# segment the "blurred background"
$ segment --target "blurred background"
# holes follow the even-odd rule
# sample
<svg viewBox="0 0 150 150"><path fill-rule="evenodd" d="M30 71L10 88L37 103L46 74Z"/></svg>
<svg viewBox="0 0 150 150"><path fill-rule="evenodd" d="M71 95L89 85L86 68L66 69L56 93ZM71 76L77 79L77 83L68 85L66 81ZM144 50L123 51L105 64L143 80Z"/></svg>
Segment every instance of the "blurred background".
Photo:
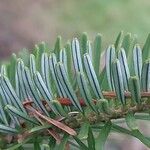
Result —
<svg viewBox="0 0 150 150"><path fill-rule="evenodd" d="M16 52L20 50L25 47L31 50L35 44L42 41L49 43L53 48L55 40L58 35L62 35L64 42L73 37L78 36L83 32L87 32L91 40L93 39L95 35L99 32L103 35L103 40L104 46L113 43L118 33L123 29L125 33L130 32L138 35L138 40L141 45L143 44L147 36L150 31L150 0L0 0L0 58L3 59L10 56L11 52ZM147 150L140 142L135 139L124 136L120 136L113 134L110 138L110 140L107 145L107 149L116 150L124 150L128 149L135 150ZM147 134L148 123L145 125L141 125Z"/></svg>

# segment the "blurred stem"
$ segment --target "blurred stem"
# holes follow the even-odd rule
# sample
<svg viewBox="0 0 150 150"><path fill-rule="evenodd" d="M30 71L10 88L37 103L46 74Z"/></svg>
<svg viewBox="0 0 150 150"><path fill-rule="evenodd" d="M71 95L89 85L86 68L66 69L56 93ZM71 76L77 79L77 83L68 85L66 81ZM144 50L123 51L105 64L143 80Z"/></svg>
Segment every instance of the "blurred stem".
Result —
<svg viewBox="0 0 150 150"><path fill-rule="evenodd" d="M119 132L133 136L140 140L140 141L148 147L150 148L150 140L146 137L138 130L133 130L131 131L127 129L121 127L115 124L112 124L112 128L116 131L118 132L119 130Z"/></svg>
<svg viewBox="0 0 150 150"><path fill-rule="evenodd" d="M79 149L81 147L77 145L77 144L70 140L68 140L68 143L73 146Z"/></svg>
<svg viewBox="0 0 150 150"><path fill-rule="evenodd" d="M139 139L141 142L150 148L150 140L146 137L138 130L134 130L133 132L132 130L132 135Z"/></svg>
<svg viewBox="0 0 150 150"><path fill-rule="evenodd" d="M137 114L135 114L135 118L141 120L150 120L150 115Z"/></svg>

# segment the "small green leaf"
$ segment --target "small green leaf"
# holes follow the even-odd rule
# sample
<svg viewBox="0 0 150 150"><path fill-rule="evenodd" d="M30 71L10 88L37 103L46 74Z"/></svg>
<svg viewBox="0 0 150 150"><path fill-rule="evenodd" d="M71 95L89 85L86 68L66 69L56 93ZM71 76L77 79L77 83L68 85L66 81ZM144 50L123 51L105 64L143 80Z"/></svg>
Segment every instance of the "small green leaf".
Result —
<svg viewBox="0 0 150 150"><path fill-rule="evenodd" d="M132 40L131 35L131 33L127 33L124 37L123 39L122 46L125 50L126 52L127 58L130 50Z"/></svg>
<svg viewBox="0 0 150 150"><path fill-rule="evenodd" d="M36 68L36 63L35 56L32 54L30 54L30 68L31 74L34 74L35 73L37 69L36 70L37 66Z"/></svg>
<svg viewBox="0 0 150 150"><path fill-rule="evenodd" d="M87 75L91 86L95 94L97 99L103 98L102 92L100 86L99 81L98 83L98 79L95 72L91 61L90 57L87 53L85 54L84 55L84 64Z"/></svg>
<svg viewBox="0 0 150 150"><path fill-rule="evenodd" d="M90 124L87 122L86 122L82 124L80 131L78 135L78 138L82 140L85 139L87 139L88 135L89 128Z"/></svg>
<svg viewBox="0 0 150 150"><path fill-rule="evenodd" d="M40 132L44 130L52 127L52 125L41 125L43 126L38 126L34 127L27 132L31 133L35 133Z"/></svg>
<svg viewBox="0 0 150 150"><path fill-rule="evenodd" d="M93 54L92 55L93 59L92 57L93 62L93 66L95 70L97 77L99 75L100 71L100 58L102 50L102 38L101 34L97 34L94 41L93 46L94 46L93 49Z"/></svg>
<svg viewBox="0 0 150 150"><path fill-rule="evenodd" d="M47 51L46 44L46 43L42 41L42 42L37 45L35 45L35 53L34 51L35 55L36 61L37 70L40 71L41 71L41 63L40 65L42 54Z"/></svg>
<svg viewBox="0 0 150 150"><path fill-rule="evenodd" d="M61 50L60 49L59 58L60 62L63 63L66 71L68 74L67 62L67 58L66 49L65 48Z"/></svg>
<svg viewBox="0 0 150 150"><path fill-rule="evenodd" d="M111 111L109 105L108 100L104 99L101 99L97 101L97 105L96 105L100 113L101 112L108 114L111 114Z"/></svg>
<svg viewBox="0 0 150 150"><path fill-rule="evenodd" d="M51 150L48 144L43 144L42 143L41 148L40 150Z"/></svg>
<svg viewBox="0 0 150 150"><path fill-rule="evenodd" d="M12 100L11 102L10 98L2 86L0 86L0 93L2 97L4 104L4 105L11 104L12 106ZM10 114L9 115L12 120L12 122L17 123L19 126L20 124L18 120L18 119Z"/></svg>
<svg viewBox="0 0 150 150"><path fill-rule="evenodd" d="M15 150L19 148L32 139L34 137L30 137L18 143L13 145L10 147L9 147L6 149L4 150Z"/></svg>
<svg viewBox="0 0 150 150"><path fill-rule="evenodd" d="M101 85L102 91L106 91L106 90L110 89L109 86L107 78L106 69L106 64L101 72L99 77L99 81Z"/></svg>
<svg viewBox="0 0 150 150"><path fill-rule="evenodd" d="M50 78L51 80L51 75L49 71L49 65L48 54L47 53L43 53L41 57L41 74L43 78L43 80L44 80L47 87L50 93L52 93L52 84Z"/></svg>
<svg viewBox="0 0 150 150"><path fill-rule="evenodd" d="M82 32L81 39L81 56L83 56L87 51L87 43L88 39L87 34L85 31L83 34Z"/></svg>
<svg viewBox="0 0 150 150"><path fill-rule="evenodd" d="M18 134L20 132L16 129L11 127L5 126L7 125L0 124L0 133L11 134Z"/></svg>
<svg viewBox="0 0 150 150"><path fill-rule="evenodd" d="M29 96L27 90L25 86L25 80L24 82L22 73L24 68L24 64L22 60L20 59L18 59L17 67L16 72L16 86L17 84L16 89L17 87L19 88L15 90L17 91L16 92L22 101L29 98Z"/></svg>
<svg viewBox="0 0 150 150"><path fill-rule="evenodd" d="M67 59L67 70L70 81L73 81L73 77L74 77L73 73L72 69L73 71L73 66L72 55L71 46L71 42L70 44L69 40L65 46L66 53L67 57L66 55Z"/></svg>
<svg viewBox="0 0 150 150"><path fill-rule="evenodd" d="M81 94L84 99L85 102L88 107L89 105L89 109L90 108L94 111L96 112L97 111L96 108L95 104L93 103L92 98L89 87L87 83L86 79L83 73L78 72L77 75L77 81Z"/></svg>
<svg viewBox="0 0 150 150"><path fill-rule="evenodd" d="M8 125L8 121L4 110L4 105L3 107L2 103L0 99L0 118L5 125Z"/></svg>
<svg viewBox="0 0 150 150"><path fill-rule="evenodd" d="M59 113L57 111L51 102L53 100L53 96L51 92L50 94L50 92L46 86L46 85L43 80L39 72L36 72L34 75L33 80L34 78L34 82L37 88L46 102L47 102L48 106L57 114Z"/></svg>
<svg viewBox="0 0 150 150"><path fill-rule="evenodd" d="M56 88L57 92L57 96L60 97L66 97L66 92L64 90L62 85L58 79L58 77L56 71L56 67L57 61L56 56L53 52L49 57L49 68L52 74L52 77L54 81Z"/></svg>
<svg viewBox="0 0 150 150"><path fill-rule="evenodd" d="M112 72L114 84L115 90L118 100L120 100L123 105L127 104L126 103L124 94L124 90L123 79L121 68L119 60L117 60L113 62L112 67Z"/></svg>
<svg viewBox="0 0 150 150"><path fill-rule="evenodd" d="M19 98L16 93L9 80L6 76L0 76L0 78L2 82L1 82L3 87L5 91L9 96L13 104L22 111L26 113L26 111L23 106Z"/></svg>
<svg viewBox="0 0 150 150"><path fill-rule="evenodd" d="M122 44L123 32L122 30L118 35L114 45L116 50L116 51L120 50Z"/></svg>
<svg viewBox="0 0 150 150"><path fill-rule="evenodd" d="M3 64L1 66L1 71L0 69L1 75L8 76L7 70L8 66L9 65Z"/></svg>
<svg viewBox="0 0 150 150"><path fill-rule="evenodd" d="M129 87L131 94L132 100L138 104L142 103L141 102L141 96L140 87L139 78L135 76L134 77L130 77L129 82Z"/></svg>
<svg viewBox="0 0 150 150"><path fill-rule="evenodd" d="M95 147L95 141L93 133L91 128L89 127L88 137L87 140L88 144L88 148L91 150L96 150Z"/></svg>
<svg viewBox="0 0 150 150"><path fill-rule="evenodd" d="M121 127L115 124L113 124L112 127L114 129L118 132L130 135L136 137L138 139L144 144L149 147L150 147L150 140L147 138L142 134L141 134L139 130L135 130L129 131L128 129L124 128Z"/></svg>
<svg viewBox="0 0 150 150"><path fill-rule="evenodd" d="M142 68L141 83L141 87L142 91L147 92L150 90L150 59L149 59L145 61Z"/></svg>
<svg viewBox="0 0 150 150"><path fill-rule="evenodd" d="M8 95L2 86L0 86L0 94L2 98L4 105L11 104L12 104L12 102ZM0 83L1 85L1 80Z"/></svg>
<svg viewBox="0 0 150 150"><path fill-rule="evenodd" d="M112 64L113 62L116 58L116 54L114 46L109 46L106 50L105 54L106 52L105 56L106 54L105 58L106 70L106 74L109 87L111 91L114 89L114 84L112 76Z"/></svg>
<svg viewBox="0 0 150 150"><path fill-rule="evenodd" d="M138 130L133 130L132 132L132 136L136 137L138 139L149 148L150 148L150 139L146 137Z"/></svg>
<svg viewBox="0 0 150 150"><path fill-rule="evenodd" d="M67 95L70 99L76 108L78 108L81 112L82 110L82 109L75 93L68 78L63 64L62 63L58 63L56 67L58 76L62 84L64 89L67 94Z"/></svg>
<svg viewBox="0 0 150 150"><path fill-rule="evenodd" d="M43 40L42 42L38 44L40 52L41 52L41 56L44 52L47 52L48 48L47 49L47 45Z"/></svg>
<svg viewBox="0 0 150 150"><path fill-rule="evenodd" d="M134 74L134 70L133 59L133 50L135 45L137 45L137 39L136 35L133 35L131 38L131 40L129 49L128 54L126 53L128 64L131 76L132 75Z"/></svg>
<svg viewBox="0 0 150 150"><path fill-rule="evenodd" d="M38 137L35 137L34 140L34 149L37 150L41 150L39 140L38 142Z"/></svg>
<svg viewBox="0 0 150 150"><path fill-rule="evenodd" d="M134 116L134 114L129 112L126 116L125 120L126 118L126 122L128 126L131 130L138 130L138 126L136 120Z"/></svg>
<svg viewBox="0 0 150 150"><path fill-rule="evenodd" d="M15 54L11 54L13 55L11 56L9 65L7 69L8 71L8 76L11 83L14 88L15 86L15 76L16 66L17 58Z"/></svg>
<svg viewBox="0 0 150 150"><path fill-rule="evenodd" d="M101 130L98 136L95 141L95 149L98 150L104 150L104 148L106 141L111 129L111 122L107 121L109 122L105 123L105 124Z"/></svg>
<svg viewBox="0 0 150 150"><path fill-rule="evenodd" d="M61 49L61 36L58 36L56 41L54 49L54 52L56 55L57 60L59 58L59 54Z"/></svg>
<svg viewBox="0 0 150 150"><path fill-rule="evenodd" d="M14 107L10 105L6 105L5 108L5 110L12 114L12 115L16 115L16 116L21 118L33 124L39 125L38 124L35 120L31 118L26 114L18 110Z"/></svg>
<svg viewBox="0 0 150 150"><path fill-rule="evenodd" d="M23 49L18 53L18 57L22 59L25 65L28 66L29 64L29 58L30 54L28 49L25 48Z"/></svg>
<svg viewBox="0 0 150 150"><path fill-rule="evenodd" d="M142 65L142 51L140 47L138 46L140 45L135 45L134 49L133 50L133 57L134 71L136 76L140 78L138 79L141 79Z"/></svg>
<svg viewBox="0 0 150 150"><path fill-rule="evenodd" d="M62 138L61 142L57 148L57 150L65 150L66 145L69 138L69 135L68 134L64 134L63 138Z"/></svg>
<svg viewBox="0 0 150 150"><path fill-rule="evenodd" d="M87 52L89 55L92 62L93 62L92 58L93 60L92 54L93 56L92 49L92 45L90 41L87 41Z"/></svg>
<svg viewBox="0 0 150 150"><path fill-rule="evenodd" d="M49 144L48 142L50 149L51 150L53 150L56 146L56 141L54 137L50 136L49 139Z"/></svg>
<svg viewBox="0 0 150 150"><path fill-rule="evenodd" d="M36 45L35 46L33 53L35 57L36 61L37 70L40 70L40 60L41 60L39 47L40 46Z"/></svg>
<svg viewBox="0 0 150 150"><path fill-rule="evenodd" d="M73 138L74 138L77 143L78 143L81 148L81 150L89 150L89 148L78 138L74 136Z"/></svg>
<svg viewBox="0 0 150 150"><path fill-rule="evenodd" d="M80 47L79 42L77 38L75 38L74 40L73 38L72 45L72 55L74 66L75 71L76 73L79 72L83 72L82 59Z"/></svg>
<svg viewBox="0 0 150 150"><path fill-rule="evenodd" d="M143 61L145 61L150 58L150 34L149 34L143 47L142 52L142 57Z"/></svg>
<svg viewBox="0 0 150 150"><path fill-rule="evenodd" d="M65 111L64 110L64 109L61 104L60 104L58 100L53 100L51 101L53 105L61 117L62 116L66 116L67 115Z"/></svg>
<svg viewBox="0 0 150 150"><path fill-rule="evenodd" d="M125 50L122 48L118 53L118 58L120 62L121 69L123 77L124 87L127 92L129 89L128 90L129 86L129 80L130 74L127 61Z"/></svg>
<svg viewBox="0 0 150 150"><path fill-rule="evenodd" d="M29 69L26 67L24 67L23 71L22 69L22 74L25 85L25 87L27 90L29 94L38 108L48 116L49 116L49 113L48 112L42 103L41 99L37 90L32 79Z"/></svg>

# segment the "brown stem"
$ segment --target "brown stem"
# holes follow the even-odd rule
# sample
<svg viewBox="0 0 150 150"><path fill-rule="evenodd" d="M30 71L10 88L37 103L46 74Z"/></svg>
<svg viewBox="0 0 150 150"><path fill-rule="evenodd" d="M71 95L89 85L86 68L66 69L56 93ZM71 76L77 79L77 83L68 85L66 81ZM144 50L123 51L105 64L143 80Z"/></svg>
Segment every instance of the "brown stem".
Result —
<svg viewBox="0 0 150 150"><path fill-rule="evenodd" d="M58 98L58 102L59 101L61 105L66 106L72 106L73 105L69 98ZM104 91L103 94L104 98L108 99L112 99L116 98L116 93L114 92L109 91L109 92ZM150 92L141 92L141 98L143 98L148 97L146 98L150 97ZM24 106L29 105L30 105L34 102L31 100L23 102L23 104ZM125 98L131 98L131 93L129 92L124 92ZM83 98L79 99L80 105L82 106L86 106L86 105L83 99L81 99ZM44 99L43 102L44 106L46 103L46 102ZM94 100L93 99L94 103L98 102L95 100Z"/></svg>
<svg viewBox="0 0 150 150"><path fill-rule="evenodd" d="M104 91L103 94L104 97L107 98L116 98L116 93L114 92L110 92ZM142 98L146 97L150 97L150 92L141 92L141 96ZM125 97L127 98L131 98L131 93L129 92L124 92Z"/></svg>
<svg viewBox="0 0 150 150"><path fill-rule="evenodd" d="M129 112L137 113L149 111L150 109L150 104L148 104L142 103L144 104L140 104L140 106L137 105L132 107L130 106L126 108L112 109L109 110L109 112L99 112L101 113L90 112L85 116L80 114L76 116L72 117L72 116L67 118L67 120L65 120L65 122L67 125L68 123L71 128L75 128L80 127L83 122L87 121L91 124L95 124L97 123L104 122L114 119L124 118L127 114ZM73 124L70 122L74 122ZM70 120L72 121L67 121Z"/></svg>
<svg viewBox="0 0 150 150"><path fill-rule="evenodd" d="M110 108L109 112L100 112L99 114L93 113L86 114L86 118L83 114L82 116L79 120L75 118L71 116L72 117L71 120L73 120L78 123L75 124L70 122L66 122L64 123L72 128L75 128L80 126L80 124L86 120L87 120L92 124L96 122L101 122L113 119L124 118L127 113L130 112L136 113L137 112L143 112L149 110L150 110L150 105L146 99L147 102L145 104L145 101L142 101L140 105L133 106L131 105L121 108L115 109L117 108L112 109ZM58 102L59 101L61 105L67 106L71 106L73 105L69 98L58 98ZM103 92L104 97L109 99L113 99L117 97L116 96L115 92ZM39 117L48 122L49 117L44 116L40 113L37 110L31 107L33 109L34 109L34 113L36 113ZM27 101L23 103L24 107L28 108L29 110L29 106L34 102L32 101ZM150 92L142 92L141 95L142 98L146 97L150 97ZM126 98L131 98L131 94L130 92L126 92L124 93ZM79 99L81 106L86 106L86 105L83 99ZM43 104L45 105L46 103L43 99ZM93 100L96 105L96 103L98 101L95 100ZM75 115L75 117L77 116L78 118L78 115Z"/></svg>

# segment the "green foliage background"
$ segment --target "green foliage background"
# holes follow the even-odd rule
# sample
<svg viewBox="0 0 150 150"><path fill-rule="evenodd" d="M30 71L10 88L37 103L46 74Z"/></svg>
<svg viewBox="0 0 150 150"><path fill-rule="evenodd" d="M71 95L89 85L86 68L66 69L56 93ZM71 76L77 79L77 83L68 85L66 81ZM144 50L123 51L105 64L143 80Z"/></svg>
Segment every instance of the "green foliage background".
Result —
<svg viewBox="0 0 150 150"><path fill-rule="evenodd" d="M126 32L130 32L138 35L138 41L143 44L149 32L150 26L150 21L149 17L150 11L150 0L43 0L38 0L36 1L32 0L28 1L24 0L15 0L11 1L7 0L4 1L0 1L0 20L1 18L0 27L0 49L2 59L3 55L8 56L8 50L10 55L12 53L9 51L16 51L21 49L24 47L28 48L32 48L34 44L40 41L45 41L51 44L55 43L55 40L58 35L62 35L64 40L70 39L85 31L89 34L89 37L94 38L97 32L103 33L103 38L104 46L113 42L118 33L122 30Z"/></svg>
<svg viewBox="0 0 150 150"><path fill-rule="evenodd" d="M144 0L81 0L83 1L78 0L72 1L74 0L67 0L63 1L60 7L57 11L55 15L55 19L56 18L58 22L57 27L58 25L59 34L64 35L67 39L71 35L77 34L87 30L90 35L93 35L98 32L99 32L106 36L103 37L106 44L110 43L116 36L116 32L117 34L120 30L124 30L126 32L136 33L140 38L139 41L143 43L147 34L149 31L150 22L149 17L150 9L150 1Z"/></svg>
<svg viewBox="0 0 150 150"><path fill-rule="evenodd" d="M92 34L96 32L100 32L106 36L104 37L108 43L113 39L112 34L114 37L116 33L121 30L128 31L134 34L135 32L140 37L140 41L145 39L146 35L149 30L150 22L149 17L150 9L150 2L146 0L91 0L84 0L82 1L78 0L74 1L66 0L65 1L59 11L61 12L59 17L57 18L60 18L63 25L64 31L68 30L70 34L71 32L80 33L84 31L88 31L91 35Z"/></svg>

